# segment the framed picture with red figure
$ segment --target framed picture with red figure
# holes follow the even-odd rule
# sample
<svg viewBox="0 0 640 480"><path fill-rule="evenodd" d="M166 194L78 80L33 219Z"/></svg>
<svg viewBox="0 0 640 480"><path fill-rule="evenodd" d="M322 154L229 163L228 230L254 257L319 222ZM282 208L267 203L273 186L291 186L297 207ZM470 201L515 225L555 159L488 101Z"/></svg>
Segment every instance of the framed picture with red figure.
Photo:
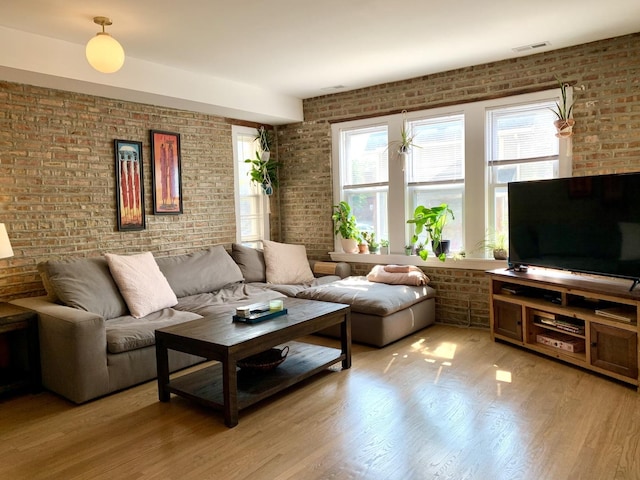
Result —
<svg viewBox="0 0 640 480"><path fill-rule="evenodd" d="M151 130L152 180L153 202L153 214L183 214L183 206L181 188L181 168L180 135L175 133Z"/></svg>
<svg viewBox="0 0 640 480"><path fill-rule="evenodd" d="M143 174L142 142L115 139L114 145L117 211L117 225L119 231L132 231L145 229L144 187Z"/></svg>

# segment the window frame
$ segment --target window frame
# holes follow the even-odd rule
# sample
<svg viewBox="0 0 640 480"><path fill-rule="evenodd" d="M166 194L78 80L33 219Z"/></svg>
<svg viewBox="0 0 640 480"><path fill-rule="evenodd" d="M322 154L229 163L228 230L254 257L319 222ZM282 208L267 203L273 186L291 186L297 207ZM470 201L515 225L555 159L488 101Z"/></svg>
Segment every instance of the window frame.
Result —
<svg viewBox="0 0 640 480"><path fill-rule="evenodd" d="M233 155L234 177L234 201L236 224L236 242L246 244L252 246L260 246L262 240L270 240L269 205L269 197L263 193L260 186L251 183L252 194L260 197L259 203L261 211L258 215L262 232L259 239L244 239L242 236L242 220L240 186L240 165L244 164L245 158L239 158L238 141L240 136L248 136L255 137L259 134L257 128L236 125L232 125L232 141ZM256 149L260 143L255 140ZM255 151L253 151L251 156L255 155Z"/></svg>
<svg viewBox="0 0 640 480"><path fill-rule="evenodd" d="M341 132L346 129L366 128L382 124L387 125L389 146L388 152L389 158L388 225L391 254L404 255L404 246L410 237L410 228L406 223L408 203L407 177L393 149L394 142L399 142L400 132L404 121L414 121L430 117L447 116L463 113L465 129L464 134L464 158L463 229L463 244L467 258L485 258L485 253L473 248L484 237L490 225L490 204L493 200L490 196L490 169L488 165L488 143L486 139L487 125L487 109L497 108L544 101L557 101L561 95L560 89L556 88L537 92L421 110L336 123L331 125L332 142L333 197L335 205L342 199L341 168ZM559 177L571 176L571 137L559 141ZM334 252L340 252L339 239L335 235ZM391 212L403 212L403 215L392 215ZM567 92L572 95L571 88Z"/></svg>

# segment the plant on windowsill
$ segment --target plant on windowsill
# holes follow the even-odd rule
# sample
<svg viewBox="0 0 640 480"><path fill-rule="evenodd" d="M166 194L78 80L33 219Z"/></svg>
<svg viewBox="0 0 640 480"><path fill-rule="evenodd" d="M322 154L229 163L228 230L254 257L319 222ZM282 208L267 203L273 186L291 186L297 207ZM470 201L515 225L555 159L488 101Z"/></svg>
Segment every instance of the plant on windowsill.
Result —
<svg viewBox="0 0 640 480"><path fill-rule="evenodd" d="M575 101L568 105L567 91L569 84L562 81L556 75L556 79L560 88L562 98L561 102L556 102L556 109L551 109L557 117L557 120L553 122L557 130L556 136L560 138L565 138L569 137L573 134L572 129L576 121L571 117L573 108Z"/></svg>
<svg viewBox="0 0 640 480"><path fill-rule="evenodd" d="M389 241L386 239L381 239L380 242L380 252L382 255L386 255L389 254Z"/></svg>
<svg viewBox="0 0 640 480"><path fill-rule="evenodd" d="M427 239L431 238L431 243L434 254L442 261L444 262L449 249L449 240L442 240L442 234L443 230L449 218L455 219L453 212L445 202L440 205L430 208L420 205L415 209L413 218L407 220L407 224L415 224L414 233L411 240L412 246L417 243L421 234L426 231ZM422 259L426 260L429 251L424 249L418 253Z"/></svg>
<svg viewBox="0 0 640 480"><path fill-rule="evenodd" d="M499 260L505 260L508 258L507 241L506 233L502 231L488 231L484 240L478 242L477 247L478 248L492 253L494 259Z"/></svg>
<svg viewBox="0 0 640 480"><path fill-rule="evenodd" d="M334 221L334 234L336 235L340 234L342 248L345 253L358 253L358 245L359 233L355 216L351 212L351 207L347 202L342 201L338 204L333 206L332 220Z"/></svg>
<svg viewBox="0 0 640 480"><path fill-rule="evenodd" d="M364 241L368 245L368 249L369 253L374 254L378 254L379 252L380 244L376 241L375 236L375 232L362 232L362 237Z"/></svg>

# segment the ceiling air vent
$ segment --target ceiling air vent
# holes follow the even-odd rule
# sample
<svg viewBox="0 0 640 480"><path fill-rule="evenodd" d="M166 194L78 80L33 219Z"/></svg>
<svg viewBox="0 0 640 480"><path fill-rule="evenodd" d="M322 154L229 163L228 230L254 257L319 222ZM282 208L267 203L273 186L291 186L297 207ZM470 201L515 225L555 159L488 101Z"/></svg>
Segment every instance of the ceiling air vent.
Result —
<svg viewBox="0 0 640 480"><path fill-rule="evenodd" d="M543 41L545 42L540 42L528 45L513 48L512 50L519 53L533 50L538 49L549 46L552 44L548 41Z"/></svg>

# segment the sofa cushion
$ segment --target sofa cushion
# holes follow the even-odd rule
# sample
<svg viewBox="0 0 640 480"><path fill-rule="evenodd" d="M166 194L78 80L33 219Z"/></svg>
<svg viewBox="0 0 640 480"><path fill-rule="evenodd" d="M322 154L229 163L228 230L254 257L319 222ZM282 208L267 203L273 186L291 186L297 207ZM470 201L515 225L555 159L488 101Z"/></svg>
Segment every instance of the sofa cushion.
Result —
<svg viewBox="0 0 640 480"><path fill-rule="evenodd" d="M258 249L245 246L233 242L231 255L233 259L239 267L241 271L245 281L249 283L254 282L266 282L266 268L264 256L264 252Z"/></svg>
<svg viewBox="0 0 640 480"><path fill-rule="evenodd" d="M264 254L266 269L266 282L274 284L300 284L313 281L314 277L307 258L305 246L280 243L264 240Z"/></svg>
<svg viewBox="0 0 640 480"><path fill-rule="evenodd" d="M126 256L111 254L105 254L111 273L117 285L129 308L131 315L137 319L165 308L174 306L177 302L176 296L165 277L160 270L151 252Z"/></svg>
<svg viewBox="0 0 640 480"><path fill-rule="evenodd" d="M105 323L107 342L107 349L109 353L119 353L149 346L155 344L155 330L160 328L201 318L201 316L195 313L183 311L178 311L171 308L167 308L153 313L139 319L132 316L124 316L112 319Z"/></svg>
<svg viewBox="0 0 640 480"><path fill-rule="evenodd" d="M313 300L342 303L351 305L351 311L382 316L390 314L408 307L427 298L435 296L435 290L428 286L417 286L393 285L370 282L364 277L357 277L353 276L345 279L319 286L306 289L298 293L295 297Z"/></svg>
<svg viewBox="0 0 640 480"><path fill-rule="evenodd" d="M110 272L106 259L101 257L93 258L80 258L64 260L52 260L40 263L38 267L50 299L61 302L68 306L91 312L99 315L106 319L127 315L129 311L125 302Z"/></svg>
<svg viewBox="0 0 640 480"><path fill-rule="evenodd" d="M312 282L306 282L302 284L284 285L277 284L255 283L251 284L256 286L269 289L280 293L289 297L296 297L298 293L308 288L326 284L340 280L342 278L333 274L315 278Z"/></svg>
<svg viewBox="0 0 640 480"><path fill-rule="evenodd" d="M243 276L241 270L222 245L218 245L205 250L182 255L157 258L156 262L177 297L181 297L203 293L216 291L230 284L243 281Z"/></svg>

